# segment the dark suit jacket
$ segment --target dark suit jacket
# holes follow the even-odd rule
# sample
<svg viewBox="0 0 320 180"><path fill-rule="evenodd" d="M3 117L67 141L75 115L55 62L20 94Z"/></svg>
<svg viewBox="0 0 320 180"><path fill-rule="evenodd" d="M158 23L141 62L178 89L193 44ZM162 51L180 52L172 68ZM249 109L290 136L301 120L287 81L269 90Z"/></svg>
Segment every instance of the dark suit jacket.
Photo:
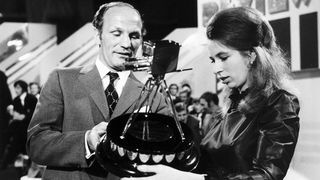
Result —
<svg viewBox="0 0 320 180"><path fill-rule="evenodd" d="M93 127L97 124L103 121L107 121L122 114L129 113L134 111L134 103L142 89L143 84L136 79L132 74L130 74L111 118L109 116L109 112L105 95L98 71L95 65L91 65L83 68L72 68L56 70L51 73L47 82L41 92L41 95L33 117L29 126L28 133L27 150L32 160L39 164L47 166L43 179L55 179L59 180L66 179L70 180L75 179L105 179L106 175L97 163L91 163L85 157L85 132ZM157 94L151 111L160 113L167 114L169 111L162 95Z"/></svg>
<svg viewBox="0 0 320 180"><path fill-rule="evenodd" d="M21 101L20 96L18 96L14 99L12 104L14 107L14 111L19 112L17 113L24 114L25 116L25 118L21 123L25 124L25 130L27 130L27 127L31 119L35 109L37 102L37 98L31 94L27 94L24 100L24 105L22 105Z"/></svg>
<svg viewBox="0 0 320 180"><path fill-rule="evenodd" d="M27 129L37 103L37 98L31 94L27 94L24 100L24 105L22 105L21 101L20 96L18 96L13 100L12 104L14 107L14 111L15 111L26 116L23 120L11 120L8 126L4 131L3 129L3 134L1 138L3 144L9 143L5 146L10 147L10 152L9 152L3 156L7 156L3 158L10 160L9 161L15 160L13 159L20 153L26 154L26 150L25 146L27 137ZM2 153L3 149L1 149Z"/></svg>
<svg viewBox="0 0 320 180"><path fill-rule="evenodd" d="M7 112L7 106L11 104L12 102L12 98L7 82L7 77L1 70L0 72L0 109L0 133L7 128L9 120L9 115Z"/></svg>

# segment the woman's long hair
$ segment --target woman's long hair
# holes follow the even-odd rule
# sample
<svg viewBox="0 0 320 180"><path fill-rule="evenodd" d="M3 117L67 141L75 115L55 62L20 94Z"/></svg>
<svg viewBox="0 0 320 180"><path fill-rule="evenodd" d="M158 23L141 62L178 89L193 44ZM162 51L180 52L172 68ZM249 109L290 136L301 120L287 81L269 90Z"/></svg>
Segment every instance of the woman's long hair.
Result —
<svg viewBox="0 0 320 180"><path fill-rule="evenodd" d="M290 70L288 64L288 60L286 60L283 53L277 43L272 27L263 15L255 9L247 7L238 7L224 10L219 12L211 19L207 29L207 37L211 40L215 40L230 48L240 51L243 55L247 51L256 53L256 58L253 64L251 65L248 76L249 86L249 91L245 99L240 102L238 107L241 112L245 114L256 112L265 105L267 97L271 95L276 89L283 89L290 92L289 81L290 77L289 76ZM223 113L225 115L231 104L229 97L235 91L226 87L223 92L224 96L224 102Z"/></svg>

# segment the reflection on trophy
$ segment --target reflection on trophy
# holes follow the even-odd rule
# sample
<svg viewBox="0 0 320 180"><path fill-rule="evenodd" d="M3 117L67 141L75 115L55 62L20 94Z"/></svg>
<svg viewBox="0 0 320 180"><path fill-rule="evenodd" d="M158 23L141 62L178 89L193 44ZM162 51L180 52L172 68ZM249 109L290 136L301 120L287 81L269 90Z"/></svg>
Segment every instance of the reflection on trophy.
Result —
<svg viewBox="0 0 320 180"><path fill-rule="evenodd" d="M177 70L178 57L180 45L172 41L158 41L156 42L144 42L143 47L143 57L129 59L125 64L126 68L135 71L150 71L152 75L145 84L138 98L135 103L135 112L117 117L110 121L107 128L107 133L102 139L97 147L96 154L97 161L108 171L121 177L138 177L152 175L149 173L142 173L136 169L137 165L144 164L152 165L155 164L164 164L185 171L190 171L197 167L199 159L199 152L193 140L193 135L188 126L178 121L172 100L171 100L164 77L166 73L184 71L182 70ZM166 100L173 112L173 117L152 113L149 107L152 105L155 93L159 91L163 93ZM146 98L142 98L142 94L146 94Z"/></svg>

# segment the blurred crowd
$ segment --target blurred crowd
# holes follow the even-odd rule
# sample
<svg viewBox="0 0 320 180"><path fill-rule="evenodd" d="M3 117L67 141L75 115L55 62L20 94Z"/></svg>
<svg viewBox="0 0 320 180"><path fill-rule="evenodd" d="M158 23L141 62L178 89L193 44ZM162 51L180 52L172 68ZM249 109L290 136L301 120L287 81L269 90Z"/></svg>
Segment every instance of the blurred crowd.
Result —
<svg viewBox="0 0 320 180"><path fill-rule="evenodd" d="M196 143L200 143L203 137L210 128L214 116L218 115L220 111L219 103L219 99L216 93L210 92L205 92L198 98L192 97L192 87L187 83L182 84L180 88L177 83L173 83L169 85L168 90L174 105L174 106L178 120L188 125L193 132Z"/></svg>
<svg viewBox="0 0 320 180"><path fill-rule="evenodd" d="M27 130L29 123L31 119L37 103L40 93L41 89L39 83L35 82L30 82L30 83L20 80L15 81L13 85L16 96L13 98L7 83L7 78L5 74L0 71L0 90L1 98L0 121L0 170L4 171L4 170L12 168L17 168L20 175L25 175L27 174L32 177L40 177L43 167L39 166L35 164L30 161L27 155L25 146L27 137Z"/></svg>

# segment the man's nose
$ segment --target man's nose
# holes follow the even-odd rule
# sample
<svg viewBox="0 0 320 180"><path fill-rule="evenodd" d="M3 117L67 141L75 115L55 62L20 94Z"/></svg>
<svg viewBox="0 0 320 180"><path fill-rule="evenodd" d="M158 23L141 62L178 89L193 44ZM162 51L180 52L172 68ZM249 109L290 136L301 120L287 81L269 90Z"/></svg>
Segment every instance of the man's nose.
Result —
<svg viewBox="0 0 320 180"><path fill-rule="evenodd" d="M124 48L130 48L131 46L131 38L128 36L123 36L121 40L121 46Z"/></svg>

